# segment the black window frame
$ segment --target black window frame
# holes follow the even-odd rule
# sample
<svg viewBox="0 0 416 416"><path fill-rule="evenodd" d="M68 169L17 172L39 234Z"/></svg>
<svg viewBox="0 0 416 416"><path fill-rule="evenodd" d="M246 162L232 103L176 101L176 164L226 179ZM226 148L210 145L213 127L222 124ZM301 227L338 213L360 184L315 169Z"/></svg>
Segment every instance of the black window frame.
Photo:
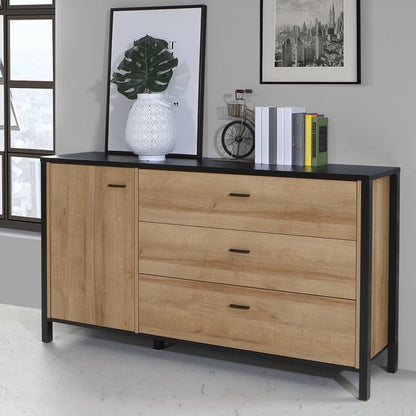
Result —
<svg viewBox="0 0 416 416"><path fill-rule="evenodd" d="M5 228L40 232L41 228L41 218L19 217L12 214L11 204L12 196L11 192L12 188L11 181L11 158L14 156L20 157L39 158L42 156L55 154L56 138L56 119L55 76L56 72L55 67L55 42L56 38L55 19L55 0L52 5L10 5L10 0L3 0L0 9L0 15L3 19L3 39L4 71L3 78L4 82L4 151L0 151L2 162L2 212L0 215L0 228ZM10 80L10 20L23 20L36 20L47 19L52 21L52 25L53 81L42 81ZM27 89L33 88L38 89L48 89L52 90L53 102L53 150L48 150L29 149L15 148L11 148L10 119L10 89Z"/></svg>

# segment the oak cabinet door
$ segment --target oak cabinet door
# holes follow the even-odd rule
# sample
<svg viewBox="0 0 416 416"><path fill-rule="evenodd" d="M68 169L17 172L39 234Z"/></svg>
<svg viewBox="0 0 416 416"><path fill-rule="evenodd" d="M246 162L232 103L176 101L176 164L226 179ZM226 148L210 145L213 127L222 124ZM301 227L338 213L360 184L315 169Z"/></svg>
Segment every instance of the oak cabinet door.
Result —
<svg viewBox="0 0 416 416"><path fill-rule="evenodd" d="M135 326L135 274L136 266L136 188L135 169L49 163L48 170L47 216L49 272L48 281L48 315L52 318L94 325L133 331Z"/></svg>

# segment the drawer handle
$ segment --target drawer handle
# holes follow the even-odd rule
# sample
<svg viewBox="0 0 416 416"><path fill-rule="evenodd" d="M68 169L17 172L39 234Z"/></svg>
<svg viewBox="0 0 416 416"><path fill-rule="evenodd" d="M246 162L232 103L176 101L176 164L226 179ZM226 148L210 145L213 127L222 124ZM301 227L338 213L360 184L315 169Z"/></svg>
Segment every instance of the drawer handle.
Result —
<svg viewBox="0 0 416 416"><path fill-rule="evenodd" d="M126 185L124 184L108 184L107 186L111 188L126 188Z"/></svg>
<svg viewBox="0 0 416 416"><path fill-rule="evenodd" d="M250 306L244 305L233 304L229 304L229 307L232 308L245 310L249 310L250 308Z"/></svg>
<svg viewBox="0 0 416 416"><path fill-rule="evenodd" d="M238 193L229 193L229 196L234 197L250 197L250 194Z"/></svg>
<svg viewBox="0 0 416 416"><path fill-rule="evenodd" d="M248 254L250 253L250 250L244 249L240 249L231 248L230 247L229 252L237 253Z"/></svg>

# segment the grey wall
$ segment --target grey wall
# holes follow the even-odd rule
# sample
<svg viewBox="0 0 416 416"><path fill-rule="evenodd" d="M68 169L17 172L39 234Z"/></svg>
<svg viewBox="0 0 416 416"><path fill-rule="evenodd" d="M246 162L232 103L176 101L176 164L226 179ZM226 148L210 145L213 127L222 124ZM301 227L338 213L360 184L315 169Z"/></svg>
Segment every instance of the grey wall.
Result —
<svg viewBox="0 0 416 416"><path fill-rule="evenodd" d="M416 282L413 276L412 257L415 244L416 219L413 214L416 210L416 197L415 188L416 166L413 161L416 144L414 132L414 97L416 93L414 70L416 62L412 40L414 36L413 20L416 13L416 2L412 0L400 0L400 7L392 0L366 0L361 2L362 28L362 85L259 85L259 0L207 0L199 2L208 5L204 131L204 156L216 156L215 137L222 123L217 117L216 107L224 105L224 94L232 93L236 88L253 88L255 92L254 100L256 105L305 106L311 111L324 112L330 119L330 134L329 157L331 163L345 163L401 166L402 170L401 209L401 231L400 344L399 367L416 370L416 329L414 325ZM57 0L57 153L63 153L105 149L105 125L106 88L110 7L144 6L199 3L192 0L171 1L165 0ZM11 296L17 283L31 287L40 274L37 255L40 249L39 244L26 243L22 246L26 263L18 278L14 264L6 262L10 272L5 276ZM0 237L0 251L3 257L15 252L12 238ZM33 297L28 305L37 301L36 290L31 290ZM23 304L18 298L15 303ZM7 248L5 256L3 247Z"/></svg>
<svg viewBox="0 0 416 416"><path fill-rule="evenodd" d="M0 281L0 304L8 304L39 308L41 296L41 245L40 234L31 232L9 231L4 229L0 231L0 266L1 270Z"/></svg>

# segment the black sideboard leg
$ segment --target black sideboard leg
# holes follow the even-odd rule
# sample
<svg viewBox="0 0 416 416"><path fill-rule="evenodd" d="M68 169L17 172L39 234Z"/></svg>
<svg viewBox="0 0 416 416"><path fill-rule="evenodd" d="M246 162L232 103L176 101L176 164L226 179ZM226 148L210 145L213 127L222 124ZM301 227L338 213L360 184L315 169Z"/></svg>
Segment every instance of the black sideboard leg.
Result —
<svg viewBox="0 0 416 416"><path fill-rule="evenodd" d="M52 321L49 321L45 319L42 319L42 342L47 343L51 342L53 338L53 325Z"/></svg>
<svg viewBox="0 0 416 416"><path fill-rule="evenodd" d="M370 382L371 376L370 365L365 364L364 366L360 368L359 373L359 397L358 395L359 400L367 401L370 397Z"/></svg>
<svg viewBox="0 0 416 416"><path fill-rule="evenodd" d="M400 176L397 174L390 177L390 246L389 253L389 304L388 327L388 344L387 371L394 374L398 368L398 306L399 284L399 220L400 196L399 192L400 188Z"/></svg>
<svg viewBox="0 0 416 416"><path fill-rule="evenodd" d="M361 271L360 298L360 336L359 359L359 400L368 400L370 396L371 362L371 309L372 281L372 237L373 205L373 185L372 181L362 181L361 196Z"/></svg>
<svg viewBox="0 0 416 416"><path fill-rule="evenodd" d="M160 350L165 349L165 342L160 340L154 339L153 342L153 349L158 350Z"/></svg>
<svg viewBox="0 0 416 416"><path fill-rule="evenodd" d="M47 343L51 342L53 338L53 322L48 319L47 311L48 307L47 271L48 265L47 256L47 197L46 193L47 173L46 162L42 160L41 165L41 209L42 213L41 218L42 218L41 225L41 315L42 337L42 342Z"/></svg>

